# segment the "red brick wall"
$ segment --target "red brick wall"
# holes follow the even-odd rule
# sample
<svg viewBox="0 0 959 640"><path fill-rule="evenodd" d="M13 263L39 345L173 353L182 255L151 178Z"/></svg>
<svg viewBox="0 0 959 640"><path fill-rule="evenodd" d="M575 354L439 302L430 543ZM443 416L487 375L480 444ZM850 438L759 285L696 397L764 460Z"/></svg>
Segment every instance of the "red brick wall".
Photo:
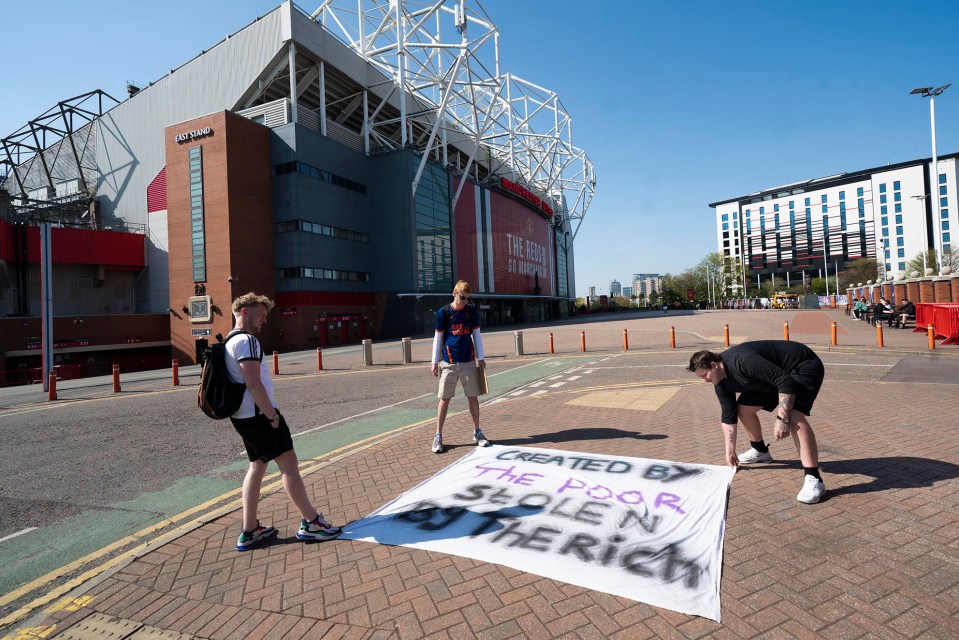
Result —
<svg viewBox="0 0 959 640"><path fill-rule="evenodd" d="M947 303L952 302L951 286L950 279L944 278L934 280L933 284L935 300L940 303Z"/></svg>
<svg viewBox="0 0 959 640"><path fill-rule="evenodd" d="M269 162L269 129L230 112L220 112L166 128L166 163L169 244L170 304L177 314L170 317L170 336L174 355L183 363L195 363L196 339L192 334L193 329L210 329L210 342L217 333L226 334L233 326L231 305L234 298L249 291L275 298L271 185L271 170ZM189 149L198 145L202 146L206 280L201 283L219 311L208 324L193 324L182 308L195 291L192 263L192 237L189 182ZM209 127L212 134L179 144L176 135ZM272 348L273 327L267 323L261 336L266 350Z"/></svg>
<svg viewBox="0 0 959 640"><path fill-rule="evenodd" d="M936 301L934 296L933 281L930 279L921 279L919 282L919 296L918 301L922 303L932 303Z"/></svg>
<svg viewBox="0 0 959 640"><path fill-rule="evenodd" d="M905 298L909 298L906 285L907 284L898 282L894 284L895 299L899 304Z"/></svg>
<svg viewBox="0 0 959 640"><path fill-rule="evenodd" d="M920 302L920 289L918 280L911 280L906 282L907 293L907 297L912 301L916 303Z"/></svg>

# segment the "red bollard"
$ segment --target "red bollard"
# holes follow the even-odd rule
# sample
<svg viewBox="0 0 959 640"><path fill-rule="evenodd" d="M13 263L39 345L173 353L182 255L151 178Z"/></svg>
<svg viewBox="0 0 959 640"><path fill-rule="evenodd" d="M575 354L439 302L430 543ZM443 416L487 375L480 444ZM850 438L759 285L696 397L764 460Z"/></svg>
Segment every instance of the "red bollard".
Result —
<svg viewBox="0 0 959 640"><path fill-rule="evenodd" d="M116 393L121 391L120 380L120 367L117 363L112 366L113 380L113 392Z"/></svg>
<svg viewBox="0 0 959 640"><path fill-rule="evenodd" d="M551 331L549 334L549 352L550 354L554 354L554 339L553 334Z"/></svg>
<svg viewBox="0 0 959 640"><path fill-rule="evenodd" d="M785 321L784 324L783 328L784 340L789 341L789 328L788 321Z"/></svg>
<svg viewBox="0 0 959 640"><path fill-rule="evenodd" d="M172 359L172 386L179 386L178 363L178 359Z"/></svg>
<svg viewBox="0 0 959 640"><path fill-rule="evenodd" d="M320 347L318 347L317 350L317 367L318 371L322 371L323 369L322 355L322 351Z"/></svg>
<svg viewBox="0 0 959 640"><path fill-rule="evenodd" d="M279 367L278 352L274 350L273 355L273 375L275 376L279 374Z"/></svg>
<svg viewBox="0 0 959 640"><path fill-rule="evenodd" d="M49 379L48 388L48 401L53 401L57 400L56 386L57 376L56 371L50 371L48 381Z"/></svg>
<svg viewBox="0 0 959 640"><path fill-rule="evenodd" d="M837 346L837 323L832 321L831 326L831 342L832 346Z"/></svg>
<svg viewBox="0 0 959 640"><path fill-rule="evenodd" d="M724 343L726 347L730 347L729 327L727 323L725 326L724 324Z"/></svg>
<svg viewBox="0 0 959 640"><path fill-rule="evenodd" d="M585 331L581 331L581 351L585 353L586 351L586 335Z"/></svg>
<svg viewBox="0 0 959 640"><path fill-rule="evenodd" d="M928 342L928 346L930 350L935 350L935 333L934 326L930 324L927 327Z"/></svg>
<svg viewBox="0 0 959 640"><path fill-rule="evenodd" d="M884 347L882 323L881 321L876 321L877 345L880 349Z"/></svg>
<svg viewBox="0 0 959 640"><path fill-rule="evenodd" d="M623 347L624 351L628 351L629 350L628 343L628 336L627 329L623 328Z"/></svg>
<svg viewBox="0 0 959 640"><path fill-rule="evenodd" d="M675 348L676 346L675 334L675 330L673 326L671 326L670 329L670 344L671 348Z"/></svg>

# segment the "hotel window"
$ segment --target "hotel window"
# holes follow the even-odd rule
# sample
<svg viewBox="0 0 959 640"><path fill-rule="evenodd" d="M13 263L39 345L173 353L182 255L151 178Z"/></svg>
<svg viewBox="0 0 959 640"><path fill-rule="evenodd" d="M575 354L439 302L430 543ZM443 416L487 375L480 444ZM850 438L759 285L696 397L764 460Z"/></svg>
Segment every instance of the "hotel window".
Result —
<svg viewBox="0 0 959 640"><path fill-rule="evenodd" d="M826 203L827 201L827 195L825 194L824 193L821 197L821 201L822 203Z"/></svg>
<svg viewBox="0 0 959 640"><path fill-rule="evenodd" d="M897 225L901 225L903 220L903 219L902 215L896 215L895 218L895 222Z"/></svg>
<svg viewBox="0 0 959 640"><path fill-rule="evenodd" d="M949 230L949 220L945 220L941 222L941 227L943 231L945 231Z"/></svg>
<svg viewBox="0 0 959 640"><path fill-rule="evenodd" d="M887 272L891 271L892 269L892 264L887 262L885 267Z"/></svg>
<svg viewBox="0 0 959 640"><path fill-rule="evenodd" d="M864 207L864 200L863 198L859 198L857 204L860 216L860 217L864 217L865 212Z"/></svg>
<svg viewBox="0 0 959 640"><path fill-rule="evenodd" d="M897 202L901 202L901 193L899 192L895 192L894 195L894 201Z"/></svg>
<svg viewBox="0 0 959 640"><path fill-rule="evenodd" d="M734 221L738 219L738 212L733 212L732 216Z"/></svg>
<svg viewBox="0 0 959 640"><path fill-rule="evenodd" d="M945 244L945 242L950 242L950 233L945 231L942 235L942 240Z"/></svg>
<svg viewBox="0 0 959 640"><path fill-rule="evenodd" d="M947 194L947 188L944 184L939 187L939 193L942 197L943 196Z"/></svg>
<svg viewBox="0 0 959 640"><path fill-rule="evenodd" d="M897 251L897 257L901 258L905 257L905 252L904 248L899 248Z"/></svg>
<svg viewBox="0 0 959 640"><path fill-rule="evenodd" d="M900 181L894 181L893 186L894 191L899 191L900 189Z"/></svg>
<svg viewBox="0 0 959 640"><path fill-rule="evenodd" d="M839 194L839 198L840 200L844 200L845 198L845 193L844 191L840 191Z"/></svg>
<svg viewBox="0 0 959 640"><path fill-rule="evenodd" d="M879 185L879 189L880 193L885 193L886 191L886 184L884 183L882 183Z"/></svg>
<svg viewBox="0 0 959 640"><path fill-rule="evenodd" d="M885 249L885 258L888 259L891 257L891 253L889 249Z"/></svg>
<svg viewBox="0 0 959 640"><path fill-rule="evenodd" d="M947 207L948 205L948 199L945 197L941 197L940 200L940 207Z"/></svg>
<svg viewBox="0 0 959 640"><path fill-rule="evenodd" d="M864 188L862 187L858 187L857 190L857 197L862 197L864 194Z"/></svg>
<svg viewBox="0 0 959 640"><path fill-rule="evenodd" d="M882 205L884 206L881 206L881 214L883 215L887 215L888 211L888 207L886 205Z"/></svg>
<svg viewBox="0 0 959 640"><path fill-rule="evenodd" d="M723 222L722 224L722 228L724 231L729 229L729 223L727 222Z"/></svg>
<svg viewBox="0 0 959 640"><path fill-rule="evenodd" d="M738 227L738 221L735 221L731 224L733 224L733 229L737 229Z"/></svg>
<svg viewBox="0 0 959 640"><path fill-rule="evenodd" d="M902 211L902 206L900 203L896 203L898 204L895 204L894 209L896 213L901 213Z"/></svg>
<svg viewBox="0 0 959 640"><path fill-rule="evenodd" d="M828 213L828 205L824 204L822 206L822 213L824 214Z"/></svg>
<svg viewBox="0 0 959 640"><path fill-rule="evenodd" d="M887 202L887 197L885 194L881 194L880 197L880 203L883 204Z"/></svg>
<svg viewBox="0 0 959 640"><path fill-rule="evenodd" d="M898 269L901 271L905 269L905 263L903 262L899 262L898 265Z"/></svg>
<svg viewBox="0 0 959 640"><path fill-rule="evenodd" d="M943 247L943 253L951 253L951 245L949 244L945 244L944 242Z"/></svg>
<svg viewBox="0 0 959 640"><path fill-rule="evenodd" d="M759 209L759 212L761 215L764 214L764 207L761 206Z"/></svg>
<svg viewBox="0 0 959 640"><path fill-rule="evenodd" d="M805 203L804 201L805 206L810 206L811 202L811 199L807 197L806 199L805 197Z"/></svg>
<svg viewBox="0 0 959 640"><path fill-rule="evenodd" d="M889 236L888 235L888 228L884 226L881 231L883 237Z"/></svg>
<svg viewBox="0 0 959 640"><path fill-rule="evenodd" d="M888 217L884 216L882 217L881 218L881 225L885 227L886 226L888 225Z"/></svg>
<svg viewBox="0 0 959 640"><path fill-rule="evenodd" d="M901 236L896 239L896 243L897 247L903 247L904 245L904 240Z"/></svg>
<svg viewBox="0 0 959 640"><path fill-rule="evenodd" d="M780 222L779 215L777 212L774 216L774 230L779 230L780 226ZM778 204L776 207L778 211Z"/></svg>
<svg viewBox="0 0 959 640"><path fill-rule="evenodd" d="M794 209L794 201L789 201L789 209L792 210Z"/></svg>
<svg viewBox="0 0 959 640"><path fill-rule="evenodd" d="M940 210L941 214L941 218L945 219L948 218L948 209L942 209Z"/></svg>
<svg viewBox="0 0 959 640"><path fill-rule="evenodd" d="M939 174L939 184L945 184L946 182L946 174Z"/></svg>
<svg viewBox="0 0 959 640"><path fill-rule="evenodd" d="M721 220L725 223L728 219L728 214L722 214Z"/></svg>

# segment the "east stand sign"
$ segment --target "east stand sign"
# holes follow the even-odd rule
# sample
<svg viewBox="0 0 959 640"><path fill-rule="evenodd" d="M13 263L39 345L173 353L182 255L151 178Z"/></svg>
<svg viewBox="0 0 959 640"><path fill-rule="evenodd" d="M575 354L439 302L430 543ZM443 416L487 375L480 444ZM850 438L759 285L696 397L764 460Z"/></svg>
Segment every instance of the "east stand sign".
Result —
<svg viewBox="0 0 959 640"><path fill-rule="evenodd" d="M583 587L718 621L720 617L719 595L727 493L734 473L729 467L673 463L669 461L589 454L540 448L493 446L476 450L367 516L344 527L343 538L435 551L487 561Z"/></svg>

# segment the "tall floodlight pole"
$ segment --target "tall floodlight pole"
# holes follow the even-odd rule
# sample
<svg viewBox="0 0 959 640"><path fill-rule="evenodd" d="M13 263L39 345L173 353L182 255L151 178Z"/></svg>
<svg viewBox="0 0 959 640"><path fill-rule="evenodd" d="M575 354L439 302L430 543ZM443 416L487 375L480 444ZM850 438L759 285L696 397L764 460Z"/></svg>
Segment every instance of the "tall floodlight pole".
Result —
<svg viewBox="0 0 959 640"><path fill-rule="evenodd" d="M920 202L921 206L922 228L922 251L923 271L923 275L925 275L925 271L927 267L927 259L926 255L928 250L928 244L926 222L925 200L931 196L928 194L912 196L912 197Z"/></svg>
<svg viewBox="0 0 959 640"><path fill-rule="evenodd" d="M938 188L939 176L936 145L936 134L934 101L935 97L943 93L952 83L936 87L923 87L912 90L909 95L917 94L921 96L930 98L931 139L932 143L932 169L930 173L930 190L929 195L934 198L935 206L934 205L935 217L934 242L937 253L937 261L942 265L942 246L940 202L938 195Z"/></svg>

